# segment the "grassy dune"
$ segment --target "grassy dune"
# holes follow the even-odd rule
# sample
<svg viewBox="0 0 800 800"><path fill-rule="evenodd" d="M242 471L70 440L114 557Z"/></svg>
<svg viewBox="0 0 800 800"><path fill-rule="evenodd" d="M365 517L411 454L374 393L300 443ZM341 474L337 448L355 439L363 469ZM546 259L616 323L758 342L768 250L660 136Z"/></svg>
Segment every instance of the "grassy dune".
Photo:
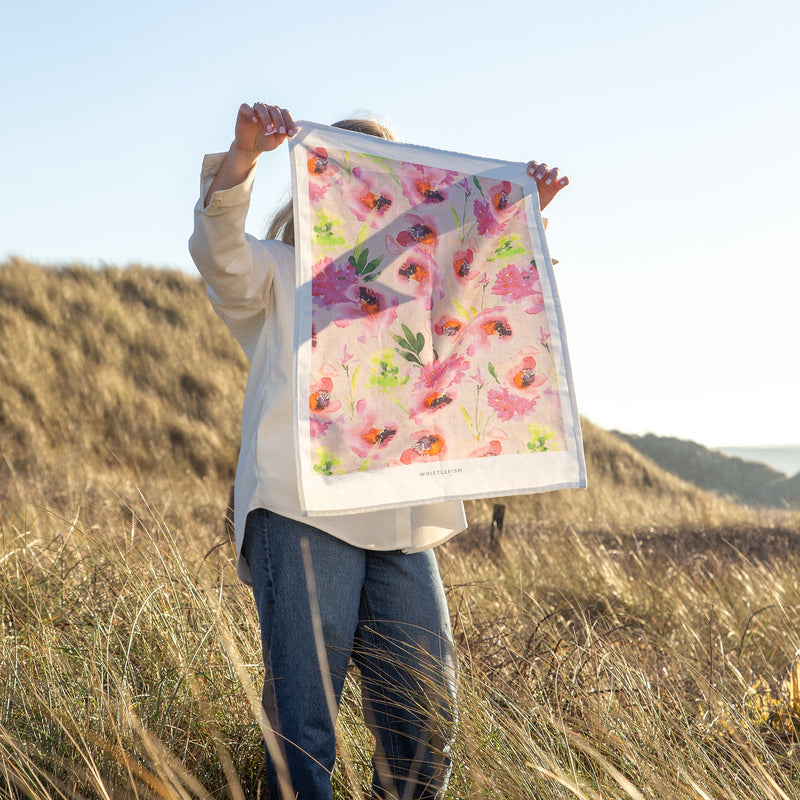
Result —
<svg viewBox="0 0 800 800"><path fill-rule="evenodd" d="M223 520L235 460L246 360L207 304L201 282L178 273L144 269L49 269L15 260L0 268L0 797L126 798L261 797L258 630L249 591L236 581ZM488 541L492 501L469 502L471 529L438 550L461 659L460 722L449 798L625 798L772 799L800 798L800 632L800 514L742 508L673 478L614 436L584 421L590 489L507 499L506 527L500 540ZM348 680L340 718L341 756L334 782L338 798L367 798L370 742L360 721L357 681Z"/></svg>

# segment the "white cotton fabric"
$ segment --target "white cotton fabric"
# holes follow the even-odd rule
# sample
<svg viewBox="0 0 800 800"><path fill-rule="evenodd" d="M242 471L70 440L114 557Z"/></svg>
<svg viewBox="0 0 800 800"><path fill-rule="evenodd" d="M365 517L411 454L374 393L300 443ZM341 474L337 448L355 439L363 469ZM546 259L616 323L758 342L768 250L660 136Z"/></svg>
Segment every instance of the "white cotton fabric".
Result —
<svg viewBox="0 0 800 800"><path fill-rule="evenodd" d="M295 249L281 242L260 240L244 232L254 177L253 170L241 185L214 193L207 208L202 204L225 154L206 155L202 165L200 196L194 213L194 230L189 243L192 258L206 282L211 304L243 349L251 363L242 410L241 449L236 473L234 514L238 575L246 584L251 582L249 566L240 554L246 517L252 509L261 507L290 518L306 522L357 547L380 550L418 551L433 547L467 527L463 503L457 500L371 512L307 518L302 511L298 489L293 417L295 297Z"/></svg>
<svg viewBox="0 0 800 800"><path fill-rule="evenodd" d="M289 142L293 179L296 272L295 331L296 362L295 415L301 506L312 517L399 508L420 503L525 494L587 485L581 433L560 306L540 212L536 183L524 164L431 149L300 120L297 134ZM363 445L374 431L391 432L380 444ZM389 373L403 380L389 388L379 382ZM459 324L456 335L438 330L446 322Z"/></svg>

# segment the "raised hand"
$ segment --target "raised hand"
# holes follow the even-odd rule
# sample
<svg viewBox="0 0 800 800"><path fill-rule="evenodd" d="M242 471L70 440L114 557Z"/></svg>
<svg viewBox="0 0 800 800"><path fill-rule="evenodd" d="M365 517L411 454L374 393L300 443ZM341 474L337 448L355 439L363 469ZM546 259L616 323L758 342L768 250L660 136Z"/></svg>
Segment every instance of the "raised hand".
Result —
<svg viewBox="0 0 800 800"><path fill-rule="evenodd" d="M208 206L214 192L230 188L241 183L252 169L261 153L273 150L278 147L290 136L296 134L296 124L288 111L277 106L257 102L252 106L243 103L238 110L235 125L234 140L204 199L204 205Z"/></svg>
<svg viewBox="0 0 800 800"><path fill-rule="evenodd" d="M540 208L542 210L549 204L559 191L566 187L569 183L569 179L566 175L559 178L558 168L549 168L546 164L531 160L527 165L527 171L536 181L539 196Z"/></svg>
<svg viewBox="0 0 800 800"><path fill-rule="evenodd" d="M251 106L245 103L240 106L235 123L235 143L242 152L257 153L270 151L280 146L288 136L292 136L296 132L295 124L290 112L277 106L258 102Z"/></svg>

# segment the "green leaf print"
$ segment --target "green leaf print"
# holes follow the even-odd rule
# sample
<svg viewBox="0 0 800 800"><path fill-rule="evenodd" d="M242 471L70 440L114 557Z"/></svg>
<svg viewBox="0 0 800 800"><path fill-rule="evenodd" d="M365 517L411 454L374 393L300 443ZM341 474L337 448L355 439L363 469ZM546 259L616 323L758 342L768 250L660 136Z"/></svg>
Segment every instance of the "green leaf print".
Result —
<svg viewBox="0 0 800 800"><path fill-rule="evenodd" d="M353 256L348 257L348 261L355 271L358 276L362 277L365 283L375 279L379 274L377 270L383 259L383 255L369 261L369 250L366 248L359 250L358 246Z"/></svg>
<svg viewBox="0 0 800 800"><path fill-rule="evenodd" d="M498 246L495 250L495 255L487 259L489 261L504 260L513 258L524 255L529 255L529 251L520 242L520 237L516 235L502 236L498 241Z"/></svg>
<svg viewBox="0 0 800 800"><path fill-rule="evenodd" d="M555 438L555 433L542 426L535 424L528 425L528 430L531 436L531 440L527 444L528 451L537 452L545 452L557 449L552 444L548 444L549 441Z"/></svg>
<svg viewBox="0 0 800 800"><path fill-rule="evenodd" d="M394 364L395 351L389 349L385 349L371 359L374 366L372 373L368 381L368 385L375 387L384 392L390 392L394 389L404 385L409 381L409 375L400 375L400 368Z"/></svg>
<svg viewBox="0 0 800 800"><path fill-rule="evenodd" d="M313 471L317 474L331 476L337 474L341 474L339 467L341 463L340 459L330 452L324 445L317 449L317 454L320 459L318 463L313 465Z"/></svg>
<svg viewBox="0 0 800 800"><path fill-rule="evenodd" d="M315 235L316 244L320 246L324 251L345 244L345 238L338 233L337 226L341 225L341 220L329 218L327 214L322 210L318 210L317 215L318 222L313 228Z"/></svg>
<svg viewBox="0 0 800 800"><path fill-rule="evenodd" d="M391 334L401 349L396 349L397 353L407 361L414 363L421 367L423 363L420 356L425 344L425 337L421 332L414 334L409 327L402 323L404 337L395 334Z"/></svg>

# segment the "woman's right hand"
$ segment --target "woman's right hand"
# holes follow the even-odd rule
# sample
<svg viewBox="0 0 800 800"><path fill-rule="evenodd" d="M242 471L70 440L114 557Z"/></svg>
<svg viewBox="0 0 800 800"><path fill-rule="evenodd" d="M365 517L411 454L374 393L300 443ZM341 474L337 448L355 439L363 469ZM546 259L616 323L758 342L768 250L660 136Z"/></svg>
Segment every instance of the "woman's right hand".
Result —
<svg viewBox="0 0 800 800"><path fill-rule="evenodd" d="M293 119L289 111L273 105L258 102L251 106L243 103L238 110L235 126L235 144L242 153L248 153L256 156L261 153L273 150L280 146L288 136L293 136L296 132L296 127Z"/></svg>
<svg viewBox="0 0 800 800"><path fill-rule="evenodd" d="M214 192L231 188L243 182L253 168L261 153L273 150L281 145L287 137L292 136L296 133L296 126L288 110L258 102L253 105L241 104L236 119L234 140L204 199L204 206L208 207Z"/></svg>

